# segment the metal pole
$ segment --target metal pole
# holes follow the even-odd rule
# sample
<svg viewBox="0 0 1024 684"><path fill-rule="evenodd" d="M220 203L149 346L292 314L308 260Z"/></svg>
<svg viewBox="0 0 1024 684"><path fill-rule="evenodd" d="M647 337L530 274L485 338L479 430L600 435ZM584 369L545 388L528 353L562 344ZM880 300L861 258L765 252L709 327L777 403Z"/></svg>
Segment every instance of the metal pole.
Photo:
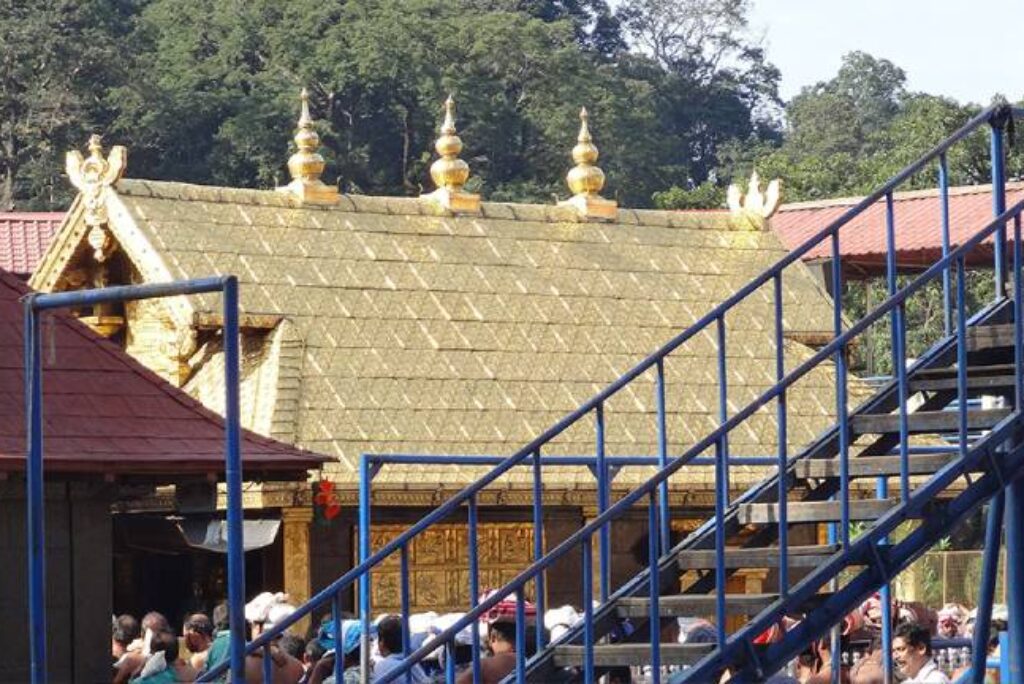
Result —
<svg viewBox="0 0 1024 684"><path fill-rule="evenodd" d="M839 536L844 551L850 544L850 499L851 493L849 467L849 449L850 433L848 421L847 376L847 363L846 348L845 344L837 348L834 355L835 370L836 408L839 433L840 499L840 513L841 521ZM833 325L835 338L839 338L843 334L842 317L842 267L839 235L838 231L831 236L831 256L833 300Z"/></svg>
<svg viewBox="0 0 1024 684"><path fill-rule="evenodd" d="M660 574L658 570L658 561L660 554L658 550L658 509L656 505L654 493L649 497L648 510L648 549L649 583L648 587L649 599L649 621L651 652L650 657L651 675L650 684L660 684L661 680L660 635L661 625L659 600L660 596Z"/></svg>
<svg viewBox="0 0 1024 684"><path fill-rule="evenodd" d="M595 409L596 433L596 468L598 481L597 500L598 515L603 514L608 508L610 504L610 475L606 461L604 405L598 404ZM610 593L611 533L610 522L601 527L599 534L599 598L601 603L606 602Z"/></svg>
<svg viewBox="0 0 1024 684"><path fill-rule="evenodd" d="M658 470L664 469L668 463L666 412L665 393L665 378L664 359L658 359L656 366L656 404L658 439ZM663 480L659 485L659 496L660 514L659 518L661 553L667 553L671 546L669 499L668 480Z"/></svg>
<svg viewBox="0 0 1024 684"><path fill-rule="evenodd" d="M1005 180L1003 140L1003 127L1006 123L1002 118L997 116L991 121L991 171L994 216L1000 216L1006 209L1005 196ZM1006 237L1005 224L997 230L994 237L994 266L996 290L995 294L998 299L1005 295Z"/></svg>
<svg viewBox="0 0 1024 684"><path fill-rule="evenodd" d="M941 207L941 220L942 256L947 257L950 246L949 204L948 163L946 154L942 153L939 157L939 188ZM950 336L952 332L952 300L951 269L947 267L942 275L943 295L944 331L946 336Z"/></svg>
<svg viewBox="0 0 1024 684"><path fill-rule="evenodd" d="M1006 535L1007 557L1006 572L1008 583L1007 593L1009 645L1008 652L1001 652L1001 657L1008 659L1012 682L1024 682L1024 480L1019 480L1007 486L1006 491L1005 531Z"/></svg>
<svg viewBox="0 0 1024 684"><path fill-rule="evenodd" d="M887 683L894 682L892 668L892 617L891 586L888 582L881 587L880 592L882 623L881 632L883 675L883 681ZM886 500L889 495L887 478L883 476L876 479L876 498ZM884 537L882 542L888 544L890 538Z"/></svg>
<svg viewBox="0 0 1024 684"><path fill-rule="evenodd" d="M42 388L38 312L34 308L34 296L29 296L24 302L25 342L26 406L28 444L27 463L27 533L29 549L28 561L31 674L32 684L47 684L46 655L45 536L45 503L42 438Z"/></svg>
<svg viewBox="0 0 1024 684"><path fill-rule="evenodd" d="M1005 505L1005 495L1001 492L992 499L988 513L986 529L982 576L979 591L972 647L973 658L970 682L980 684L984 682L987 649L990 632L990 625L1001 546L1002 527Z"/></svg>
<svg viewBox="0 0 1024 684"><path fill-rule="evenodd" d="M544 556L543 494L543 486L541 468L541 453L539 449L534 454L532 461L533 487L533 498L534 563ZM546 608L545 584L544 571L539 571L534 580L536 614L542 622ZM535 630L536 652L540 652L544 648L545 638L543 624L539 622ZM471 604L476 606L478 599L476 592L476 580L471 566ZM479 662L478 656L474 655L474 682L479 680L478 666ZM474 651L478 651L478 643L474 642ZM470 505L475 505L475 498L473 498Z"/></svg>
<svg viewBox="0 0 1024 684"><path fill-rule="evenodd" d="M243 540L242 467L240 450L239 357L238 283L234 276L224 278L223 286L225 373L226 392L225 419L226 442L225 451L225 475L227 494L227 543L228 589L230 644L231 681L241 684L245 682L245 657L244 650L246 641L244 609L245 593L245 562Z"/></svg>
<svg viewBox="0 0 1024 684"><path fill-rule="evenodd" d="M479 602L479 566L478 543L478 507L477 500L474 495L467 501L467 525L470 596L471 606L475 607ZM474 621L472 627L473 646L471 666L474 684L482 682L480 651L479 621Z"/></svg>
<svg viewBox="0 0 1024 684"><path fill-rule="evenodd" d="M359 562L363 562L370 557L370 519L371 495L370 491L371 481L369 461L369 455L364 454L360 461L358 529ZM369 568L368 570L359 576L359 616L361 623L361 652L360 657L361 677L363 684L368 684L370 672L370 638L369 634L371 605Z"/></svg>
<svg viewBox="0 0 1024 684"><path fill-rule="evenodd" d="M778 541L780 552L779 575L779 595L784 598L789 594L788 525L788 479L786 471L788 457L787 396L784 390L778 395L776 416L777 426L778 492L777 492L779 511L778 520ZM776 381L781 381L785 376L785 360L782 277L780 272L773 280L775 329Z"/></svg>

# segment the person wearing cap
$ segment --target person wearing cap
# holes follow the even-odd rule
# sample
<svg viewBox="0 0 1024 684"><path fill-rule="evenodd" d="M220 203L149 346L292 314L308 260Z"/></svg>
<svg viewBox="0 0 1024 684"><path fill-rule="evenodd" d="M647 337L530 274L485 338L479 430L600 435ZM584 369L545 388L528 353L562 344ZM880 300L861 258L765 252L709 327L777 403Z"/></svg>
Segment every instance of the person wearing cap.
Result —
<svg viewBox="0 0 1024 684"><path fill-rule="evenodd" d="M955 638L961 635L962 628L966 615L966 610L960 605L951 603L946 605L937 613L937 635L942 638L949 639Z"/></svg>
<svg viewBox="0 0 1024 684"><path fill-rule="evenodd" d="M344 620L342 626L342 633L343 637L341 642L343 674L341 684L359 684L362 680L362 674L360 660L360 649L362 633L362 627L359 620ZM334 669L335 647L332 621L327 621L321 628L317 640L321 647L327 649L324 654L313 668L309 680L310 684L336 684L336 680L333 674Z"/></svg>
<svg viewBox="0 0 1024 684"><path fill-rule="evenodd" d="M518 613L518 605L514 596L509 596L495 604L483 617L487 625L487 643L490 655L480 661L482 684L496 684L514 671L516 664L516 621ZM526 651L525 655L528 659L532 654L532 648L535 643L535 626L537 622L536 606L526 600L522 607L526 622ZM473 670L465 670L456 679L457 684L473 684ZM492 596L494 592L490 592L481 597L482 601Z"/></svg>
<svg viewBox="0 0 1024 684"><path fill-rule="evenodd" d="M244 607L246 619L250 624L251 638L255 638L292 613L296 609L286 603L287 597L283 594L271 594L265 591ZM270 656L273 662L273 680L267 684L294 684L302 677L304 670L301 662L287 654L277 646L276 641L270 644ZM230 633L226 626L229 624L226 604L221 604L214 610L214 622L225 627L216 634L207 654L206 669L211 669L230 658ZM245 679L248 684L264 684L263 673L263 648L245 657ZM222 676L214 681L227 682L227 676Z"/></svg>

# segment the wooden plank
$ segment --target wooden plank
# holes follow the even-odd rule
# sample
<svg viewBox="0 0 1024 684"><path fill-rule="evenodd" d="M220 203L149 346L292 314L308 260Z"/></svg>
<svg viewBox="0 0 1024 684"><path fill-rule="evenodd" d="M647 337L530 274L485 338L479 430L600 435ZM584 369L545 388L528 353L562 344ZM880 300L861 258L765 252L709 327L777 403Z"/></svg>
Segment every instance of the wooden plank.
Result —
<svg viewBox="0 0 1024 684"><path fill-rule="evenodd" d="M991 375L969 375L967 379L967 389L972 390L982 390L1013 389L1015 376L1011 374ZM926 377L918 379L910 379L909 386L911 392L926 391L958 390L958 380L955 373L950 377Z"/></svg>
<svg viewBox="0 0 1024 684"><path fill-rule="evenodd" d="M1012 324L998 324L976 327L972 327L967 330L967 343L968 351L974 352L995 349L1013 348L1014 342L1014 330Z"/></svg>
<svg viewBox="0 0 1024 684"><path fill-rule="evenodd" d="M952 432L958 431L959 426L959 414L954 411L920 411L908 414L908 429L911 434ZM855 434L880 434L895 433L899 431L899 414L863 414L850 416L850 429ZM992 428L1000 421L1010 415L1010 409L994 409L982 410L967 410L968 429L974 430Z"/></svg>
<svg viewBox="0 0 1024 684"><path fill-rule="evenodd" d="M1013 363L1007 364L969 365L967 371L969 376L976 375L995 375L1008 374L1012 375L1015 371L1015 367ZM954 363L950 365L923 369L914 372L912 378L956 377L957 371L957 365Z"/></svg>
<svg viewBox="0 0 1024 684"><path fill-rule="evenodd" d="M730 569L741 568L779 568L781 556L778 547L760 547L758 548L728 548L725 553L726 567ZM839 549L838 545L820 545L816 546L791 546L788 550L787 559L791 568L816 567ZM716 554L714 550L688 550L677 553L679 570L690 570L711 569L716 567Z"/></svg>
<svg viewBox="0 0 1024 684"><path fill-rule="evenodd" d="M609 667L642 666L650 663L651 645L642 643L620 643L616 644L599 644L594 646L594 662L596 667ZM716 648L714 644L661 644L660 653L662 665L692 665ZM584 647L580 645L567 645L555 647L555 664L560 667L582 666L584 658Z"/></svg>
<svg viewBox="0 0 1024 684"><path fill-rule="evenodd" d="M848 458L850 477L870 477L888 475L900 475L900 456L866 456L857 458ZM814 478L831 478L840 476L840 459L803 459L794 463L794 473L797 478L805 479ZM909 474L932 474L958 456L957 454L930 454L912 455L909 459Z"/></svg>
<svg viewBox="0 0 1024 684"><path fill-rule="evenodd" d="M831 522L841 520L840 501L815 501L813 502L790 502L787 507L788 523L819 522ZM741 524L769 524L778 522L778 504L756 504L741 504L738 508L738 518ZM874 499L850 501L850 520L874 520L882 515L898 503L897 499L880 500Z"/></svg>
<svg viewBox="0 0 1024 684"><path fill-rule="evenodd" d="M714 614L716 610L716 596L712 594L683 594L662 596L659 600L659 608L661 617L689 617ZM759 613L778 599L778 594L729 594L726 599L726 614L732 616L751 616ZM615 605L620 618L643 618L649 615L650 599L646 597L621 598Z"/></svg>

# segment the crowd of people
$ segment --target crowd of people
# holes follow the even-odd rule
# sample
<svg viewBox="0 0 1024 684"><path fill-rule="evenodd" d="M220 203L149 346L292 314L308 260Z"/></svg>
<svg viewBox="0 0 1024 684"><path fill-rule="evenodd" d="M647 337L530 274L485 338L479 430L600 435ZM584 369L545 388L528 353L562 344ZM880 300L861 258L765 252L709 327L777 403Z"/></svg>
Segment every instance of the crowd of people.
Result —
<svg viewBox="0 0 1024 684"><path fill-rule="evenodd" d="M891 659L895 677L905 684L947 684L958 679L971 667L974 655L965 642L974 635L976 612L951 603L936 612L921 604L893 601L890 612L892 623ZM883 606L879 596L875 595L843 620L839 635L840 681L851 684L884 684L885 652L882 645ZM787 674L802 684L825 684L831 681L833 669L833 644L831 638L813 644L793 662ZM990 617L988 651L980 657L999 657L998 634L1006 629L1006 608L996 605ZM788 620L761 636L758 641L768 643L779 640L787 630L798 624L798 620ZM985 682L998 683L998 670L987 670Z"/></svg>
<svg viewBox="0 0 1024 684"><path fill-rule="evenodd" d="M195 681L198 676L226 662L230 656L229 618L227 604L219 604L209 616L199 613L186 616L179 637L164 614L148 612L141 621L130 615L115 617L112 624L113 684L166 684ZM273 684L355 684L362 681L361 659L362 625L358 619L341 619L341 637L336 640L334 620L325 618L310 634L301 636L288 629L273 641L266 651L259 649L245 658L245 680L251 684L262 683L268 670ZM507 601L500 603L479 625L479 642L486 650L479 659L482 682L495 684L515 668L515 604ZM369 682L378 682L402 664L406 626L399 616L385 615L374 621L369 637L371 648ZM454 658L460 684L472 683L473 629L466 628L456 635L454 649L437 648L422 664L415 664L401 681L422 684L445 680L446 657ZM262 593L244 606L249 638L253 640L291 615L295 609L284 594ZM461 615L416 614L409 620L410 647L415 650L459 619ZM525 612L532 626L528 629L531 644L536 643L532 624L536 623L535 608L528 603ZM336 679L336 658L340 658L341 681ZM269 667L262 659L270 657Z"/></svg>
<svg viewBox="0 0 1024 684"><path fill-rule="evenodd" d="M164 684L195 681L196 677L230 659L228 608L222 603L209 616L199 613L186 616L179 636L165 616L152 611L139 620L127 614L114 618L112 628L113 684ZM334 619L325 619L302 636L286 629L264 650L259 650L245 658L246 682L257 684L270 672L271 684L354 684L362 681L361 647L363 640L362 622L352 618L340 620L341 635L336 639ZM892 663L903 684L949 684L970 666L969 650L960 644L955 648L933 649L933 640L965 638L973 633L974 614L952 604L935 613L917 605L893 603ZM775 684L826 684L837 666L844 684L881 684L884 680L881 640L882 608L877 595L844 620L839 645L840 663L833 665L831 640L818 641L768 682ZM409 638L408 647L415 651L460 620L462 614L419 613L411 616L406 625L398 615L384 615L374 621L367 639L371 646L368 680L377 683L395 670L403 661L405 633ZM512 597L498 603L477 626L481 651L477 657L482 683L495 684L515 669L517 605ZM408 671L408 682L423 684L445 681L448 658L453 658L457 684L473 683L474 630L468 626L456 634L451 648L438 647ZM533 655L536 628L545 629L547 641L557 639L581 619L581 613L569 605L553 609L538 618L534 605L526 603L521 611L526 617L525 658ZM262 593L244 607L251 639L287 619L295 610L284 594ZM662 643L715 643L718 632L711 623L701 619L664 619L660 632ZM641 684L650 679L650 671L642 668L618 668L604 673L613 684ZM787 618L755 640L765 645L779 640L800 621ZM1005 629L1005 610L997 606L993 613L989 656L998 655L997 633ZM611 641L637 638L632 625L624 619L608 637ZM726 670L714 679L728 682L730 673ZM998 682L998 673L989 672L987 682Z"/></svg>

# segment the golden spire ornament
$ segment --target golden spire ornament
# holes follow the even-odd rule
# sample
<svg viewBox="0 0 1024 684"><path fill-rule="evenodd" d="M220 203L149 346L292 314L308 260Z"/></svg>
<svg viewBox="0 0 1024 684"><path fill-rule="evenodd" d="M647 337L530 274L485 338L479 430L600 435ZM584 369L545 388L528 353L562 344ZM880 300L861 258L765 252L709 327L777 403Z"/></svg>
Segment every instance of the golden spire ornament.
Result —
<svg viewBox="0 0 1024 684"><path fill-rule="evenodd" d="M286 186L277 188L279 191L291 193L304 204L337 204L339 197L337 189L322 182L320 178L325 167L325 161L318 152L320 141L314 127L308 104L308 92L304 87L301 93L301 111L294 139L297 150L288 160L288 168L293 180Z"/></svg>
<svg viewBox="0 0 1024 684"><path fill-rule="evenodd" d="M730 184L727 193L727 203L735 223L738 227L751 230L759 230L764 229L772 215L776 212L781 201L782 193L782 185L781 180L775 179L770 182L766 189L762 190L760 177L755 168L752 172L745 195L737 184Z"/></svg>
<svg viewBox="0 0 1024 684"><path fill-rule="evenodd" d="M605 176L602 170L596 165L599 155L598 149L593 143L588 124L589 116L585 106L580 113L581 124L576 144L572 151L572 157L576 165L567 175L567 182L570 189L574 194L570 199L559 203L559 206L573 208L580 218L612 220L617 219L617 202L599 196L605 182Z"/></svg>
<svg viewBox="0 0 1024 684"><path fill-rule="evenodd" d="M440 130L441 134L435 144L435 149L440 157L431 164L430 173L436 186L436 190L421 197L437 204L446 211L453 213L478 213L480 209L480 195L468 193L463 190L470 173L468 164L458 156L463 148L463 144L457 133L455 125L455 102L450 94L445 103L445 115Z"/></svg>

